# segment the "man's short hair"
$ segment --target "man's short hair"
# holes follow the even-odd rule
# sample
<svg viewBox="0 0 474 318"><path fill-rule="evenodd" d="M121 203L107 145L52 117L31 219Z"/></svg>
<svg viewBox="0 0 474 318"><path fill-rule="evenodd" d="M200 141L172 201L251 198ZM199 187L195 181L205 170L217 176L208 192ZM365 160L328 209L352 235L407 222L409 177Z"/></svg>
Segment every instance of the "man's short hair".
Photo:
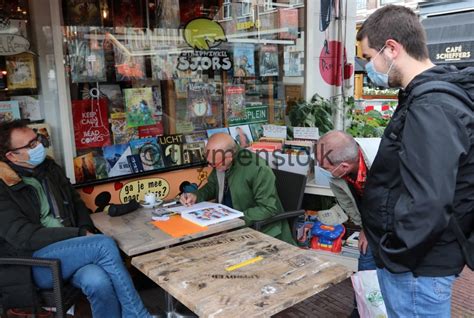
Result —
<svg viewBox="0 0 474 318"><path fill-rule="evenodd" d="M429 55L426 43L426 34L422 25L414 11L404 6L391 5L387 5L382 8L378 9L367 18L362 25L357 34L357 40L360 41L367 37L369 47L379 51L384 47L387 40L392 39L396 41L402 45L407 53L413 58L420 61L429 58Z"/></svg>
<svg viewBox="0 0 474 318"><path fill-rule="evenodd" d="M0 123L0 161L8 161L6 155L10 150L12 148L11 143L11 135L14 129L22 129L27 128L27 122L23 120L15 120L13 121Z"/></svg>
<svg viewBox="0 0 474 318"><path fill-rule="evenodd" d="M317 144L321 146L320 151L328 152L325 157L330 161L331 165L335 165L339 164L343 162L357 162L359 155L359 147L355 139L350 135L345 132L341 131L331 131L320 137ZM337 138L333 137L337 135Z"/></svg>

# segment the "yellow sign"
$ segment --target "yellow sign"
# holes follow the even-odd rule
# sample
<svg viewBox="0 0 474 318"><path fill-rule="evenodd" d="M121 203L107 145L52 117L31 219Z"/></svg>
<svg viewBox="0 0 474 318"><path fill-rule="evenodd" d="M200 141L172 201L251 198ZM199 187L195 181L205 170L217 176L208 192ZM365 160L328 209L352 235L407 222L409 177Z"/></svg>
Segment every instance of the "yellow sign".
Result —
<svg viewBox="0 0 474 318"><path fill-rule="evenodd" d="M250 21L240 22L236 24L236 29L239 30L245 30L250 29L255 27L256 28L260 28L261 24L260 20L255 20L257 21Z"/></svg>
<svg viewBox="0 0 474 318"><path fill-rule="evenodd" d="M197 18L187 23L184 29L184 37L187 44L195 49L204 50L208 50L212 47L216 47L222 42L227 40L224 31L222 27L218 22L205 18Z"/></svg>
<svg viewBox="0 0 474 318"><path fill-rule="evenodd" d="M157 198L164 199L168 194L170 190L170 186L168 182L164 179L160 178L148 178L127 182L129 183L124 184L119 193L121 203L127 203L134 199L138 201L144 200L144 195L147 193L156 193Z"/></svg>

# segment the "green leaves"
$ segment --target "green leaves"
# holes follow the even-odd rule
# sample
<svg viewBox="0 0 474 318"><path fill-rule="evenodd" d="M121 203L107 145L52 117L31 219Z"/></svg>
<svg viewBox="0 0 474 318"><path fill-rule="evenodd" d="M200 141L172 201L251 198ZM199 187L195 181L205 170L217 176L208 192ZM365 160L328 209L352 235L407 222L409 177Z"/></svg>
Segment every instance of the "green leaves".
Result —
<svg viewBox="0 0 474 318"><path fill-rule="evenodd" d="M333 129L332 116L332 112L336 107L335 103L316 94L315 94L309 102L302 100L298 102L291 110L289 114L289 118L290 122L293 127L318 127L321 134Z"/></svg>

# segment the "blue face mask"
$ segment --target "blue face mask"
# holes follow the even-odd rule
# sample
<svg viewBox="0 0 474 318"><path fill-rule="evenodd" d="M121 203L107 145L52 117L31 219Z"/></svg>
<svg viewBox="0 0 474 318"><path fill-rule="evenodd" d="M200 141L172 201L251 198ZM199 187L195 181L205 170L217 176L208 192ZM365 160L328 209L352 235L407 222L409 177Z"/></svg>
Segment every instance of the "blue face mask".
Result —
<svg viewBox="0 0 474 318"><path fill-rule="evenodd" d="M367 74L371 81L377 86L383 87L385 88L389 88L389 80L388 75L394 63L394 61L393 60L387 72L388 73L381 73L377 71L376 71L374 66L373 61L385 48L385 45L376 55L371 61L366 64L365 69L366 67Z"/></svg>
<svg viewBox="0 0 474 318"><path fill-rule="evenodd" d="M25 162L33 166L37 166L43 162L45 160L46 156L46 150L42 143L38 143L38 144L35 148L31 149L28 150L29 160Z"/></svg>

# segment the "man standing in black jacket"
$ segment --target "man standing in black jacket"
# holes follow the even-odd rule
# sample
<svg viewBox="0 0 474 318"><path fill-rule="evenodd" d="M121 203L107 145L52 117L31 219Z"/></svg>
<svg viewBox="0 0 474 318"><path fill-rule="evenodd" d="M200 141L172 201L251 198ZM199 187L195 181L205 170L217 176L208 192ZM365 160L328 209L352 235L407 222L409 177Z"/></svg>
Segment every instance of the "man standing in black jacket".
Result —
<svg viewBox="0 0 474 318"><path fill-rule="evenodd" d="M430 61L426 44L426 35L414 11L404 7L389 5L374 12L363 24L356 37L361 42L363 55L370 62L365 66L369 77L377 86L400 87L399 104L383 136L379 150L368 176L363 200L362 219L367 237L375 258L379 280L389 317L450 317L450 305L452 285L456 275L460 273L465 265L465 257L450 224L451 216L456 219L465 235L469 235L474 226L474 118L473 114L474 84L474 72L471 68L461 71L449 66L436 66Z"/></svg>
<svg viewBox="0 0 474 318"><path fill-rule="evenodd" d="M82 290L89 300L94 317L150 317L133 285L132 281L122 261L115 242L107 236L91 234L94 228L87 208L64 174L62 170L52 159L46 158L46 152L40 136L20 121L0 124L0 257L31 256L42 258L60 259L63 278ZM22 298L30 296L29 291L34 290L33 283L40 288L52 288L52 276L50 270L44 267L33 267L32 275L21 266L1 266L0 271L0 304L13 305L21 303Z"/></svg>

